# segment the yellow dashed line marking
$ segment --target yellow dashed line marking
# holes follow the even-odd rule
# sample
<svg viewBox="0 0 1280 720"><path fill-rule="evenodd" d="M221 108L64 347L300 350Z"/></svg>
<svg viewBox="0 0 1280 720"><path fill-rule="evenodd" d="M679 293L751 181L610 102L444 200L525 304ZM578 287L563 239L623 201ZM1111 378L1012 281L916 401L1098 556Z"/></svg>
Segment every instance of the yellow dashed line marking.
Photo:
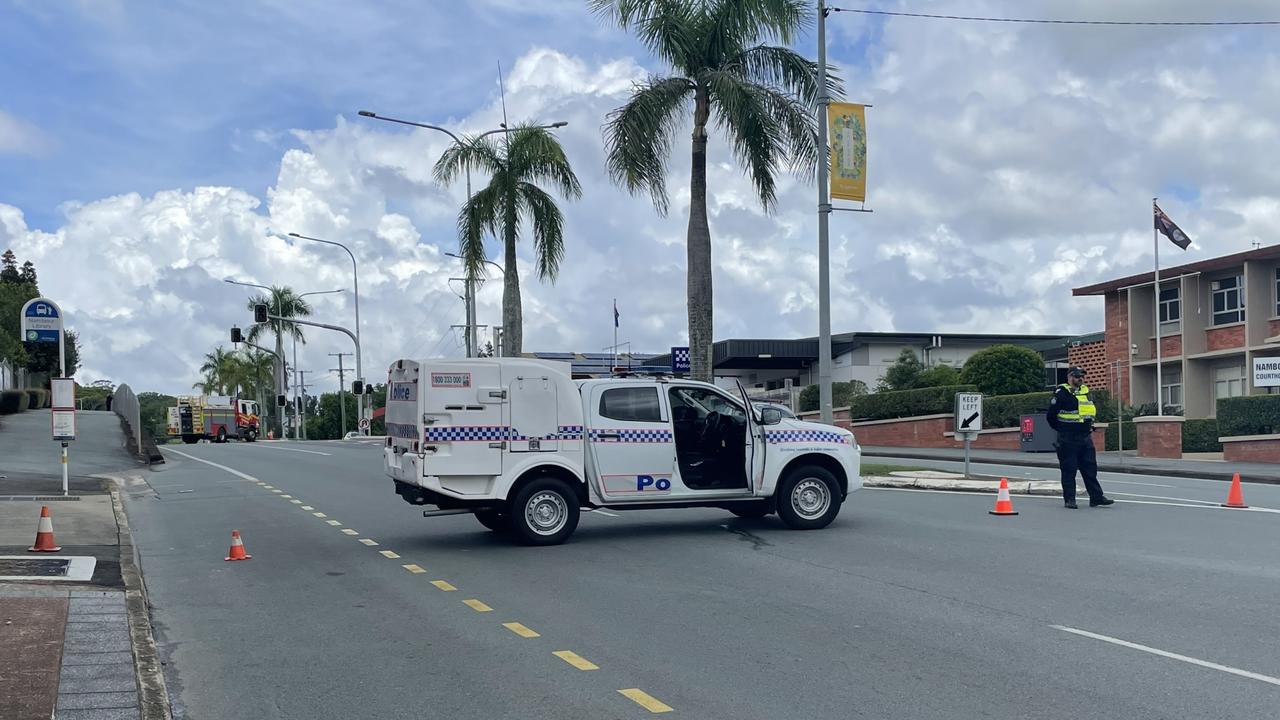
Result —
<svg viewBox="0 0 1280 720"><path fill-rule="evenodd" d="M457 590L457 588L445 580L432 580L431 584L441 590L448 592Z"/></svg>
<svg viewBox="0 0 1280 720"><path fill-rule="evenodd" d="M380 551L380 554L389 559L397 559L401 557L398 554L392 551L388 550Z"/></svg>
<svg viewBox="0 0 1280 720"><path fill-rule="evenodd" d="M674 709L645 692L637 688L631 688L617 691L621 694L652 713L662 713L674 711Z"/></svg>
<svg viewBox="0 0 1280 720"><path fill-rule="evenodd" d="M357 535L358 533L355 529L345 528L341 532L348 535Z"/></svg>
<svg viewBox="0 0 1280 720"><path fill-rule="evenodd" d="M520 637L527 638L533 638L540 637L540 634L518 622L509 622L503 624L503 626Z"/></svg>
<svg viewBox="0 0 1280 720"><path fill-rule="evenodd" d="M575 653L566 649L561 651L555 651L553 654L579 670L587 671L600 669L598 666Z"/></svg>
<svg viewBox="0 0 1280 720"><path fill-rule="evenodd" d="M415 574L421 574L426 572L425 569L416 564L405 564L401 566L409 572Z"/></svg>
<svg viewBox="0 0 1280 720"><path fill-rule="evenodd" d="M284 499L288 499L292 498L292 496L288 494L283 494L280 496Z"/></svg>
<svg viewBox="0 0 1280 720"><path fill-rule="evenodd" d="M263 488L268 489L273 489L273 486L263 483L259 483Z"/></svg>
<svg viewBox="0 0 1280 720"><path fill-rule="evenodd" d="M377 542L371 539L365 538L361 538L363 539L359 539L359 542L367 546L377 546L378 544Z"/></svg>
<svg viewBox="0 0 1280 720"><path fill-rule="evenodd" d="M477 612L490 612L494 609L483 602L477 599L467 599L462 602Z"/></svg>
<svg viewBox="0 0 1280 720"><path fill-rule="evenodd" d="M291 499L291 503L296 504L302 504L300 503L304 502L298 499Z"/></svg>
<svg viewBox="0 0 1280 720"><path fill-rule="evenodd" d="M283 494L283 491L279 489L275 488L274 487L271 491L274 493L279 494Z"/></svg>
<svg viewBox="0 0 1280 720"><path fill-rule="evenodd" d="M335 526L339 526L342 524L338 521L334 520L331 519L326 521L328 525Z"/></svg>
<svg viewBox="0 0 1280 720"><path fill-rule="evenodd" d="M312 513L315 517L320 518L324 518L328 516L325 513L321 512L314 512Z"/></svg>
<svg viewBox="0 0 1280 720"><path fill-rule="evenodd" d="M256 484L260 486L266 486L266 483L262 481L257 481Z"/></svg>
<svg viewBox="0 0 1280 720"><path fill-rule="evenodd" d="M303 505L301 509L308 511L314 510L314 507L307 505Z"/></svg>

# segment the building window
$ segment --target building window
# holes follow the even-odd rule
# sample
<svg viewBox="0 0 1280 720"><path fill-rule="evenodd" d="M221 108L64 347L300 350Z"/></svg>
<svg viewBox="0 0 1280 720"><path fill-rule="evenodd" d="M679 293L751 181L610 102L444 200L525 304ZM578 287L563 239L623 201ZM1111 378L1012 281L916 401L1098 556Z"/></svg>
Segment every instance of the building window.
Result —
<svg viewBox="0 0 1280 720"><path fill-rule="evenodd" d="M649 387L645 388L620 388L607 390L601 395L599 413L602 417L629 422L662 422L661 418L657 388Z"/></svg>
<svg viewBox="0 0 1280 720"><path fill-rule="evenodd" d="M1211 285L1213 304L1213 325L1219 325L1245 321L1244 301L1242 291L1243 285L1241 276L1237 276L1215 280Z"/></svg>
<svg viewBox="0 0 1280 720"><path fill-rule="evenodd" d="M1276 315L1280 317L1280 267L1277 267L1275 272L1276 278L1275 284L1276 288Z"/></svg>
<svg viewBox="0 0 1280 720"><path fill-rule="evenodd" d="M1171 368L1162 372L1161 402L1165 407L1172 406L1180 409L1183 404L1182 373L1181 368Z"/></svg>
<svg viewBox="0 0 1280 720"><path fill-rule="evenodd" d="M1180 330L1180 288L1175 286L1161 289L1159 295L1159 309L1160 335L1177 334Z"/></svg>
<svg viewBox="0 0 1280 720"><path fill-rule="evenodd" d="M1216 368L1214 372L1214 387L1216 399L1241 396L1245 394L1244 365L1232 365Z"/></svg>

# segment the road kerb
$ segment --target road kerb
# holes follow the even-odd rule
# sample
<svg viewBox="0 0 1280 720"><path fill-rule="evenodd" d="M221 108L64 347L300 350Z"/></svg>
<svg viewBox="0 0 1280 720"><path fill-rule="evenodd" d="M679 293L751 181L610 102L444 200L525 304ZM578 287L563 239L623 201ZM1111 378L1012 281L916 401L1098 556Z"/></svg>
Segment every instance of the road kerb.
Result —
<svg viewBox="0 0 1280 720"><path fill-rule="evenodd" d="M996 493L999 488L999 481L905 477L889 476L867 476L863 478L863 487L955 491L953 492ZM1060 496L1062 491L1060 483L1053 481L1031 480L1009 480L1010 494L1029 495Z"/></svg>

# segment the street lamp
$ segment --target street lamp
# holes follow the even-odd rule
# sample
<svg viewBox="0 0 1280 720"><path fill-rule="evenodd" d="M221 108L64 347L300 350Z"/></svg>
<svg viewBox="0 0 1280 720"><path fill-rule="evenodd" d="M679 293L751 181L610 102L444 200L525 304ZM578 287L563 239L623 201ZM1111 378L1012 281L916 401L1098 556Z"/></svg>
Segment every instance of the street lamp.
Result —
<svg viewBox="0 0 1280 720"><path fill-rule="evenodd" d="M295 238L318 242L339 247L345 250L350 257L353 265L354 298L355 316L356 351L357 373L358 379L362 384L365 379L362 367L362 351L360 335L360 324L358 273L358 268L355 256L347 246L338 242L307 236L290 231L287 236ZM361 419L365 419L365 397L367 393L362 392L359 397L359 413Z"/></svg>
<svg viewBox="0 0 1280 720"><path fill-rule="evenodd" d="M475 357L478 353L478 342L476 338L477 324L475 314L475 276L468 267L467 289L468 301L468 315L467 319L468 333L468 357ZM464 143L457 134L441 126L382 116L367 110L359 110L358 116L442 132L448 135L456 145L461 147ZM475 142L489 135L500 133L508 133L513 131L503 122L499 128L483 132L471 140ZM568 125L568 121L559 121L548 124L534 126L530 129L558 129ZM465 169L467 197L469 203L472 196L470 169L468 165ZM489 261L485 261L495 265L501 271L501 267Z"/></svg>

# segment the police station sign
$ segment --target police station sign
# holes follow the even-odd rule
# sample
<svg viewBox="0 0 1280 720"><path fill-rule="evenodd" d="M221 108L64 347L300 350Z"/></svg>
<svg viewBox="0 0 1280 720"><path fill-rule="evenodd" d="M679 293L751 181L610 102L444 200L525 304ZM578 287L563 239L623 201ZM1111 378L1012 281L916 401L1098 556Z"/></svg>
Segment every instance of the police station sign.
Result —
<svg viewBox="0 0 1280 720"><path fill-rule="evenodd" d="M1253 362L1253 387L1280 387L1280 357L1254 357Z"/></svg>

